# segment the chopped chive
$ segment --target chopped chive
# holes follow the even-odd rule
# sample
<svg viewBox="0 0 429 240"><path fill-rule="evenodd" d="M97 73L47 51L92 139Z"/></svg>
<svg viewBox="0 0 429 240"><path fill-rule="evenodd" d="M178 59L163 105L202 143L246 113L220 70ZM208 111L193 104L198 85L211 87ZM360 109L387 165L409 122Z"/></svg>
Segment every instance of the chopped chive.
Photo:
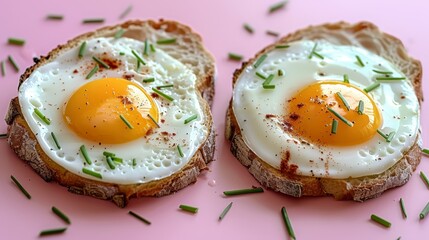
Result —
<svg viewBox="0 0 429 240"><path fill-rule="evenodd" d="M393 131L388 134L384 134L381 130L377 130L377 131L386 141L387 142L391 142L391 141L393 138L395 134L395 132Z"/></svg>
<svg viewBox="0 0 429 240"><path fill-rule="evenodd" d="M124 52L120 52L118 53L122 56L126 54Z"/></svg>
<svg viewBox="0 0 429 240"><path fill-rule="evenodd" d="M54 133L55 132L51 132L52 139L53 139L55 144L58 149L61 149L61 147L58 142L58 141Z"/></svg>
<svg viewBox="0 0 429 240"><path fill-rule="evenodd" d="M122 121L126 124L129 129L133 129L133 127L127 119L121 114L119 116Z"/></svg>
<svg viewBox="0 0 429 240"><path fill-rule="evenodd" d="M82 22L84 24L98 23L102 23L106 20L103 18L90 18L86 19L83 19Z"/></svg>
<svg viewBox="0 0 429 240"><path fill-rule="evenodd" d="M263 86L270 85L271 81L274 79L274 75L272 74L270 74L265 80L263 83Z"/></svg>
<svg viewBox="0 0 429 240"><path fill-rule="evenodd" d="M12 45L23 46L25 44L25 40L24 39L14 38L8 38L8 44Z"/></svg>
<svg viewBox="0 0 429 240"><path fill-rule="evenodd" d="M282 216L287 229L288 233L290 237L290 238L295 240L296 238L295 234L293 229L289 218L285 207L282 207L281 212L282 212Z"/></svg>
<svg viewBox="0 0 429 240"><path fill-rule="evenodd" d="M271 36L278 37L280 34L277 32L269 30L268 31L267 29L266 34Z"/></svg>
<svg viewBox="0 0 429 240"><path fill-rule="evenodd" d="M148 55L149 44L147 39L145 39L144 46L143 56L144 55Z"/></svg>
<svg viewBox="0 0 429 240"><path fill-rule="evenodd" d="M39 233L39 236L46 236L48 235L59 234L64 232L68 229L66 228L55 228L57 229L52 229L44 230Z"/></svg>
<svg viewBox="0 0 429 240"><path fill-rule="evenodd" d="M234 53L228 53L228 58L231 60L237 61L241 61L243 57L244 56Z"/></svg>
<svg viewBox="0 0 429 240"><path fill-rule="evenodd" d="M11 64L15 71L15 72L19 72L19 67L12 56L10 55L9 54L8 59L9 63Z"/></svg>
<svg viewBox="0 0 429 240"><path fill-rule="evenodd" d="M180 156L180 157L184 157L183 151L182 150L180 146L181 145L177 145L177 149Z"/></svg>
<svg viewBox="0 0 429 240"><path fill-rule="evenodd" d="M422 149L423 154L426 154L424 155L429 156L429 149Z"/></svg>
<svg viewBox="0 0 429 240"><path fill-rule="evenodd" d="M251 33L255 33L254 32L253 26L252 28L248 23L244 23L243 26L243 27L247 32L253 34Z"/></svg>
<svg viewBox="0 0 429 240"><path fill-rule="evenodd" d="M355 55L356 58L358 63L361 67L364 67L365 65L361 59L358 55Z"/></svg>
<svg viewBox="0 0 429 240"><path fill-rule="evenodd" d="M133 167L137 165L136 159L134 157L132 160L132 165Z"/></svg>
<svg viewBox="0 0 429 240"><path fill-rule="evenodd" d="M86 168L82 168L82 172L84 173L100 179L102 179L102 175L99 173Z"/></svg>
<svg viewBox="0 0 429 240"><path fill-rule="evenodd" d="M347 74L344 74L343 77L343 82L346 83L350 83L349 78Z"/></svg>
<svg viewBox="0 0 429 240"><path fill-rule="evenodd" d="M144 65L146 65L145 61L140 57L138 53L133 50L131 51L132 53L136 58L138 62Z"/></svg>
<svg viewBox="0 0 429 240"><path fill-rule="evenodd" d="M429 212L429 201L419 215L420 219L422 219L426 217Z"/></svg>
<svg viewBox="0 0 429 240"><path fill-rule="evenodd" d="M196 114L193 115L184 120L184 124L187 124L198 118L198 115Z"/></svg>
<svg viewBox="0 0 429 240"><path fill-rule="evenodd" d="M92 69L86 77L86 79L90 79L97 71L98 73L99 67L98 63L97 65L96 63L93 69Z"/></svg>
<svg viewBox="0 0 429 240"><path fill-rule="evenodd" d="M123 159L118 157L111 157L112 161L116 163L121 164L123 163Z"/></svg>
<svg viewBox="0 0 429 240"><path fill-rule="evenodd" d="M116 168L114 164L111 156L106 156L106 161L110 169L113 170Z"/></svg>
<svg viewBox="0 0 429 240"><path fill-rule="evenodd" d="M133 7L134 6L130 5L120 14L119 19L122 19L126 17L131 11Z"/></svg>
<svg viewBox="0 0 429 240"><path fill-rule="evenodd" d="M46 18L50 20L61 20L65 17L63 15L57 14L48 14Z"/></svg>
<svg viewBox="0 0 429 240"><path fill-rule="evenodd" d="M52 210L53 212L65 222L68 224L72 223L71 222L70 220L64 213L54 206L53 205Z"/></svg>
<svg viewBox="0 0 429 240"><path fill-rule="evenodd" d="M388 228L391 227L391 223L388 221L374 214L371 215L371 220L372 220L378 223L379 224L383 225L383 226Z"/></svg>
<svg viewBox="0 0 429 240"><path fill-rule="evenodd" d="M85 40L84 43L83 41L79 49L78 56L79 58L83 57L84 54L86 49L86 44L87 44Z"/></svg>
<svg viewBox="0 0 429 240"><path fill-rule="evenodd" d="M85 145L81 145L80 150L87 164L91 165L92 163L92 162L89 156Z"/></svg>
<svg viewBox="0 0 429 240"><path fill-rule="evenodd" d="M5 76L6 73L5 68L5 62L3 61L0 62L1 68L1 75L4 76Z"/></svg>
<svg viewBox="0 0 429 240"><path fill-rule="evenodd" d="M264 87L262 88L267 89L275 89L275 85L272 85L266 84L262 86Z"/></svg>
<svg viewBox="0 0 429 240"><path fill-rule="evenodd" d="M168 39L161 39L157 40L157 44L171 44L176 42L176 38L170 38Z"/></svg>
<svg viewBox="0 0 429 240"><path fill-rule="evenodd" d="M192 213L196 213L198 212L198 208L196 207L191 206L187 205L180 205L179 208L185 211L191 212Z"/></svg>
<svg viewBox="0 0 429 240"><path fill-rule="evenodd" d="M394 73L390 71L382 71L374 69L372 71L379 74L382 74L389 75Z"/></svg>
<svg viewBox="0 0 429 240"><path fill-rule="evenodd" d="M338 121L335 119L333 119L332 123L331 132L332 134L336 134L337 132L338 125Z"/></svg>
<svg viewBox="0 0 429 240"><path fill-rule="evenodd" d="M147 115L158 128L160 128L160 126L153 117L149 114L147 114Z"/></svg>
<svg viewBox="0 0 429 240"><path fill-rule="evenodd" d="M380 85L380 83L378 82L374 82L374 83L367 87L363 89L366 93L367 93L379 87Z"/></svg>
<svg viewBox="0 0 429 240"><path fill-rule="evenodd" d="M255 188L243 189L236 190L224 191L224 195L229 196L239 195L246 194L255 193L259 193L264 192L263 188L259 187Z"/></svg>
<svg viewBox="0 0 429 240"><path fill-rule="evenodd" d="M276 45L275 48L278 49L285 49L290 47L290 45Z"/></svg>
<svg viewBox="0 0 429 240"><path fill-rule="evenodd" d="M132 211L127 212L134 217L147 224L150 225L151 223L150 221L142 217L136 213Z"/></svg>
<svg viewBox="0 0 429 240"><path fill-rule="evenodd" d="M313 56L314 55L323 60L324 58L322 55L316 52L313 52Z"/></svg>
<svg viewBox="0 0 429 240"><path fill-rule="evenodd" d="M353 125L354 124L342 116L334 110L333 109L328 107L327 109L332 113L338 118L349 126L352 127Z"/></svg>
<svg viewBox="0 0 429 240"><path fill-rule="evenodd" d="M407 218L407 214L405 208L404 203L402 198L400 198L400 201L399 201L402 214L404 218Z"/></svg>
<svg viewBox="0 0 429 240"><path fill-rule="evenodd" d="M282 69L278 69L277 73L279 77L280 76L283 76L284 75L284 71Z"/></svg>
<svg viewBox="0 0 429 240"><path fill-rule="evenodd" d="M51 122L50 119L45 116L39 109L35 108L34 107L34 112L40 119L41 120L48 125L50 125Z"/></svg>
<svg viewBox="0 0 429 240"><path fill-rule="evenodd" d="M0 134L0 139L7 138L7 134L6 133L4 134Z"/></svg>
<svg viewBox="0 0 429 240"><path fill-rule="evenodd" d="M157 94L169 101L173 101L174 99L174 98L162 92L155 88L152 88L153 91Z"/></svg>
<svg viewBox="0 0 429 240"><path fill-rule="evenodd" d="M425 175L423 171L420 171L420 176L421 178L424 182L427 188L429 188L429 180L426 175Z"/></svg>
<svg viewBox="0 0 429 240"><path fill-rule="evenodd" d="M270 6L268 10L270 14L271 13L272 13L284 7L287 2L288 1L283 1L279 2Z"/></svg>
<svg viewBox="0 0 429 240"><path fill-rule="evenodd" d="M257 74L255 75L262 79L266 80L268 78L262 74L258 72L254 73Z"/></svg>
<svg viewBox="0 0 429 240"><path fill-rule="evenodd" d="M404 80L407 78L403 77L377 77L376 80L381 80L379 81L384 80L394 80L392 81L399 80Z"/></svg>
<svg viewBox="0 0 429 240"><path fill-rule="evenodd" d="M364 110L364 101L360 100L359 99L358 110L358 114L361 115L363 114Z"/></svg>
<svg viewBox="0 0 429 240"><path fill-rule="evenodd" d="M324 58L323 56L316 52L316 51L318 44L319 43L315 43L308 57L308 59L310 59L314 56L316 56L321 59L323 60Z"/></svg>
<svg viewBox="0 0 429 240"><path fill-rule="evenodd" d="M155 47L153 44L150 44L150 49L152 52L156 52Z"/></svg>
<svg viewBox="0 0 429 240"><path fill-rule="evenodd" d="M103 67L107 69L110 69L110 66L106 63L100 59L94 56L93 55L92 59Z"/></svg>
<svg viewBox="0 0 429 240"><path fill-rule="evenodd" d="M157 89L170 88L175 86L172 84L168 84L164 85L156 86Z"/></svg>
<svg viewBox="0 0 429 240"><path fill-rule="evenodd" d="M344 105L347 109L348 111L350 110L350 106L347 101L341 93L342 92L338 92L336 93L339 98L340 98Z"/></svg>
<svg viewBox="0 0 429 240"><path fill-rule="evenodd" d="M152 77L152 78L143 79L143 81L144 83L153 82L155 81L155 78Z"/></svg>
<svg viewBox="0 0 429 240"><path fill-rule="evenodd" d="M253 66L254 66L255 69L258 68L267 57L267 54L263 54L256 62Z"/></svg>
<svg viewBox="0 0 429 240"><path fill-rule="evenodd" d="M234 202L230 202L224 209L220 215L218 219L220 221L224 218L231 208L233 203Z"/></svg>
<svg viewBox="0 0 429 240"><path fill-rule="evenodd" d="M20 183L12 174L11 176L10 176L13 181L25 196L29 199L31 199L31 196L26 190Z"/></svg>
<svg viewBox="0 0 429 240"><path fill-rule="evenodd" d="M111 152L105 151L104 150L102 154L104 155L102 156L106 156L107 158L107 156L114 157L116 156L116 154Z"/></svg>
<svg viewBox="0 0 429 240"><path fill-rule="evenodd" d="M121 28L117 31L116 32L114 36L114 39L118 39L122 37L125 32L126 31L122 28Z"/></svg>

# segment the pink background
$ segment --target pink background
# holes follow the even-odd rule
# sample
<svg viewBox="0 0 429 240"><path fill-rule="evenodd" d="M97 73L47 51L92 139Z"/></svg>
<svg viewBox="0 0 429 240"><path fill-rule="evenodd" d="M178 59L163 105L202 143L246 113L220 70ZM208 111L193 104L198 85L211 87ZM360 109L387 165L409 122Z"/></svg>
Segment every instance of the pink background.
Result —
<svg viewBox="0 0 429 240"><path fill-rule="evenodd" d="M0 174L0 239L37 239L40 230L66 226L49 208L55 206L67 213L72 222L65 234L51 237L49 239L141 239L289 239L280 212L282 206L286 206L298 239L396 239L400 236L404 239L424 239L423 235L429 232L429 219L419 220L418 215L429 200L429 191L418 175L419 171L425 171L429 176L429 162L426 156L408 184L400 188L388 191L378 198L362 203L336 201L331 198L308 198L296 199L267 190L262 194L226 198L222 196L222 191L250 187L258 184L248 172L229 152L229 144L224 137L225 111L231 95L231 78L233 71L241 64L227 60L227 52L241 53L247 58L277 38L264 34L267 29L285 34L309 25L342 20L353 22L367 20L376 24L383 30L401 39L413 57L421 60L424 68L429 68L428 40L429 34L427 29L429 2L418 0L396 1L371 1L367 0L353 1L330 0L320 1L291 0L285 8L273 14L267 14L268 7L279 0L213 1L201 0L91 1L87 0L69 1L41 0L35 1L13 0L0 0L0 60L4 60L11 54L22 69L16 74L10 65L6 64L6 77L0 76L0 115L4 115L10 99L17 95L18 78L25 68L31 65L33 56L44 55L57 45L79 34L107 25L120 23L119 16L131 3L133 10L125 19L174 19L189 25L203 37L205 45L217 60L217 71L216 93L213 111L217 135L216 159L210 166L210 170L200 176L197 183L175 194L161 198L134 199L125 209L121 209L109 202L72 194L56 184L46 183L13 154L4 139L0 140L1 161ZM27 200L10 180L11 173L17 177L32 195L33 199ZM390 220L392 225L391 229L386 229L368 220L373 213ZM153 222L151 226L145 225L127 214L131 209ZM24 47L11 46L6 43L8 37L25 38L27 42ZM199 207L199 212L194 215L178 210L179 204L187 204ZM81 19L100 17L107 19L104 24L81 24ZM221 223L216 219L230 201L234 202L232 209ZM422 123L426 126L429 119L428 100L422 105ZM50 13L56 13L65 15L64 21L46 21L45 16ZM409 217L403 220L399 206L401 196L405 202ZM245 21L254 27L255 33L251 36L241 27ZM6 132L6 124L0 120L0 133ZM424 84L425 97L429 98L429 84ZM423 132L424 142L428 142L429 135L425 127ZM215 187L208 184L213 180L217 181Z"/></svg>

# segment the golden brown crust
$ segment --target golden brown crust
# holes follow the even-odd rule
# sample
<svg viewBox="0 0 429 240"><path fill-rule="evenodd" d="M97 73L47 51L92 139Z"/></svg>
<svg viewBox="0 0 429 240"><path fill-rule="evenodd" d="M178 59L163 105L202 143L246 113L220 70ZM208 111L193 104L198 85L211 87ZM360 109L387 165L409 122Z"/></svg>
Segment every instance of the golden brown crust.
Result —
<svg viewBox="0 0 429 240"><path fill-rule="evenodd" d="M263 186L295 197L308 196L321 196L332 195L335 199L361 201L376 197L388 189L405 184L409 179L421 160L421 148L418 143L421 136L418 134L415 142L408 152L404 153L404 157L393 166L381 174L357 178L337 179L309 177L291 174L284 174L266 163L261 159L245 144L233 111L231 101L226 114L226 124L225 135L231 142L231 150L233 154ZM421 86L422 74L422 69L420 61L414 59L409 56L400 40L379 30L374 24L367 22L362 22L355 24L351 24L344 22L315 26L311 26L288 35L273 44L268 46L255 55L255 57L243 63L241 68L235 71L233 77L233 87L245 68L263 54L273 49L275 45L282 44L303 39L324 39L336 44L360 46L369 50L389 60L401 70L412 82L419 101L423 101L423 95Z"/></svg>

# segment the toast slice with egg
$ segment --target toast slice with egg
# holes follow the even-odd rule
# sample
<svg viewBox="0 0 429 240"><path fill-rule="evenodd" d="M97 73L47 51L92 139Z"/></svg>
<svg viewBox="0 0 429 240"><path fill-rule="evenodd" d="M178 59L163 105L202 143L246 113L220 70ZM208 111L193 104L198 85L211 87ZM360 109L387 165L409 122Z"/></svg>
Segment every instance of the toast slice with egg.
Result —
<svg viewBox="0 0 429 240"><path fill-rule="evenodd" d="M156 49L160 49L186 66L196 76L195 85L197 100L201 107L203 124L207 130L194 154L189 157L189 161L177 171L166 177L142 183L112 183L99 181L91 176L73 173L51 159L42 149L36 137L37 133L32 131L24 118L18 97L11 100L8 112L5 119L8 125L8 142L19 158L29 165L47 182L53 181L68 188L70 192L86 195L100 199L110 200L120 207L125 207L131 198L137 198L147 196L154 196L159 197L173 193L197 181L198 174L203 171L208 169L207 164L213 160L215 147L215 137L210 106L213 100L215 73L215 60L203 45L202 38L189 27L177 22L162 19L158 21L151 20L143 21L138 20L128 21L115 26L104 27L93 32L83 34L52 50L45 56L41 56L34 65L28 68L20 78L19 87L38 69L51 62L67 50L78 48L84 42L96 38L118 38L119 36L143 42L147 39L156 45ZM164 44L155 44L160 39L174 39L174 43ZM180 156L184 154L180 151ZM171 137L171 134L165 137Z"/></svg>
<svg viewBox="0 0 429 240"><path fill-rule="evenodd" d="M327 176L324 172L330 169L315 169L325 175L321 177L315 174L311 175L299 175L300 164L288 164L288 161L295 160L294 162L305 161L329 161L329 159L323 159L316 154L313 159L293 159L300 158L286 152L285 156L279 156L281 163L279 167L274 167L263 159L249 146L248 141L243 134L243 129L237 119L237 114L233 107L234 98L232 98L226 114L226 126L225 133L226 137L231 143L231 152L264 187L295 197L310 196L333 196L335 199L361 201L377 197L386 190L405 184L409 179L421 160L421 132L417 130L415 137L407 150L402 152L402 157L391 166L379 173L353 177L334 178ZM311 26L297 31L282 38L258 52L253 58L242 64L241 68L236 70L233 76L233 92L237 87L237 83L241 76L256 68L260 59L265 58L267 53L277 49L286 49L290 43L302 40L317 41L322 40L337 45L344 45L360 47L386 59L399 69L412 84L410 88L417 98L415 107L419 109L423 97L421 81L423 76L421 62L409 56L401 41L394 37L381 31L374 24L367 22L361 22L354 24L343 22ZM317 52L317 44L315 44L308 58L324 58ZM249 122L252 116L246 115L244 122ZM284 69L281 75L288 74L289 69ZM255 76L256 82L261 81L261 76ZM272 85L267 91L276 91ZM326 65L321 59L320 68ZM272 61L281 63L284 59ZM310 144L301 148L311 148ZM264 121L269 122L268 114ZM301 54L297 52L292 58ZM254 131L256 126L248 130ZM260 138L264 139L264 135L260 134ZM266 67L267 71L270 71L270 67ZM324 76L319 73L319 78ZM258 92L264 96L264 92Z"/></svg>

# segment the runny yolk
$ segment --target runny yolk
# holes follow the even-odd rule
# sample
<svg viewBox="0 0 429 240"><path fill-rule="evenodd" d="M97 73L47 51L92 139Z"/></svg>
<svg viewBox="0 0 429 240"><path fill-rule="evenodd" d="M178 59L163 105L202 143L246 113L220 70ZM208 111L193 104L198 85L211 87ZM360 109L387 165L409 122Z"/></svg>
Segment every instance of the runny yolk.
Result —
<svg viewBox="0 0 429 240"><path fill-rule="evenodd" d="M288 101L286 112L285 122L291 127L292 134L300 137L312 143L335 146L348 146L362 143L372 138L376 133L382 121L382 117L376 104L369 95L358 88L347 83L331 81L322 81L310 85L304 88ZM352 123L352 127L348 125L327 109L330 108ZM364 104L363 114L358 114L358 106L361 99ZM346 106L338 95L339 91L350 106L350 110L347 110ZM331 132L334 119L338 121L338 126L335 134Z"/></svg>
<svg viewBox="0 0 429 240"><path fill-rule="evenodd" d="M92 81L87 83L78 89L69 99L64 109L63 114L66 121L73 130L80 136L86 139L98 142L107 143L123 143L137 139L146 135L148 131L157 126L154 122L148 115L152 116L157 123L159 119L159 112L156 104L150 95L140 86L128 80L117 78L105 78ZM122 118L121 120L121 115L130 125L129 127Z"/></svg>

